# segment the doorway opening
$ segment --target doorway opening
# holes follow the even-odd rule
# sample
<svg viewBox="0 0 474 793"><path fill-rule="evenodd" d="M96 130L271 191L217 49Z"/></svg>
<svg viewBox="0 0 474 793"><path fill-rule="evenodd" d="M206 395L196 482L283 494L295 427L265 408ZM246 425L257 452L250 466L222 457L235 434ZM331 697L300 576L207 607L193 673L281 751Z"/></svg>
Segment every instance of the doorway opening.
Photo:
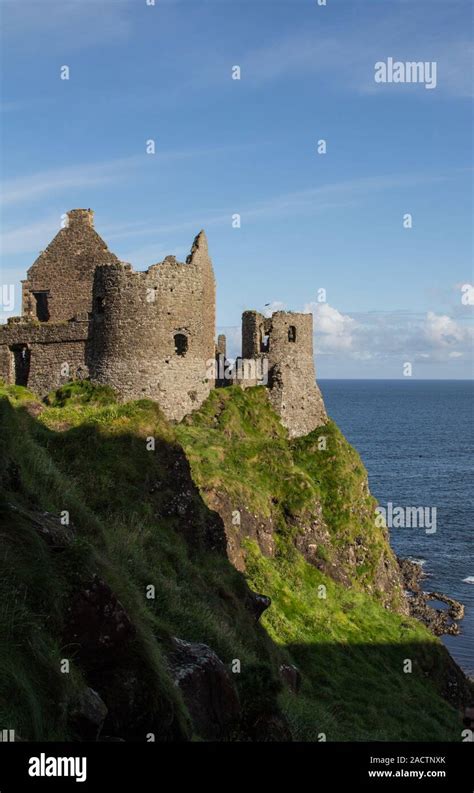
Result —
<svg viewBox="0 0 474 793"><path fill-rule="evenodd" d="M27 387L28 383L30 367L31 353L30 349L25 345L18 344L9 348L13 359L13 367L14 381L15 385Z"/></svg>

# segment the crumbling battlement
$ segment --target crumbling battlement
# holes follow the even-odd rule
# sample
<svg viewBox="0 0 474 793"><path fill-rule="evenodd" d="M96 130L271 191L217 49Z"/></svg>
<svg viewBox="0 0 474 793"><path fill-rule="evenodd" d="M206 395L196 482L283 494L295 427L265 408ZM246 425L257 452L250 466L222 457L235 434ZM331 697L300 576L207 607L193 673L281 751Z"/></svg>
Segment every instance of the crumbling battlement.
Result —
<svg viewBox="0 0 474 793"><path fill-rule="evenodd" d="M313 321L312 314L277 311L269 319L255 311L245 311L242 318L242 355L245 360L254 360L260 362L259 371L265 370L261 364L267 361L269 397L284 426L288 428L290 438L306 434L327 421L327 415L319 388L316 384L313 349Z"/></svg>
<svg viewBox="0 0 474 793"><path fill-rule="evenodd" d="M134 272L129 266L118 263L98 267L94 279L91 335L90 370L92 380L112 386L125 399L149 397L159 402L168 418L179 420L203 403L214 383L208 375L215 353L215 285L212 267L208 254L206 236L202 231L196 239L186 263L179 262L172 256L142 272Z"/></svg>
<svg viewBox="0 0 474 793"><path fill-rule="evenodd" d="M216 373L215 358L225 361L226 341L222 334L215 343L215 280L204 231L197 235L185 263L170 255L144 272L134 270L115 256L94 229L92 210L76 209L67 213L67 223L29 269L22 289L22 317L10 319L6 325L0 325L0 377L7 382L27 386L41 396L71 379L90 376L91 381L111 386L123 400L147 397L156 400L169 420L179 420L201 405L212 388L227 385L229 380ZM326 413L314 375L312 315L278 312L267 318L255 311L246 311L242 319L242 350L245 366L235 369L234 381L245 387L259 384L261 371L268 372L269 398L292 436L305 434L326 420Z"/></svg>

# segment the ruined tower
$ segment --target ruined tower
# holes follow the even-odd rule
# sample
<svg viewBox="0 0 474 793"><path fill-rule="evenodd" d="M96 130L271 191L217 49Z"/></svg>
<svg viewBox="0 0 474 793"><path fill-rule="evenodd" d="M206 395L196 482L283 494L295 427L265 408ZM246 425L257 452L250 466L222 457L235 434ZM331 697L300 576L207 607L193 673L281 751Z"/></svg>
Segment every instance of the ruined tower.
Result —
<svg viewBox="0 0 474 793"><path fill-rule="evenodd" d="M278 311L268 318L255 311L245 311L242 317L242 356L244 360L268 361L268 376L269 398L276 412L280 415L282 423L288 430L291 438L306 434L327 421L327 417L321 393L316 383L313 350L313 319L311 314Z"/></svg>
<svg viewBox="0 0 474 793"><path fill-rule="evenodd" d="M196 238L186 262L179 262L172 256L142 272L136 272L127 264L115 263L98 266L94 278L89 367L92 381L112 386L124 399L151 398L157 400L168 419L180 420L188 413L200 406L214 385L215 327L215 282L205 234L201 232Z"/></svg>
<svg viewBox="0 0 474 793"><path fill-rule="evenodd" d="M76 209L67 213L67 222L29 269L22 290L22 316L10 318L6 325L0 325L0 375L6 382L26 386L41 396L73 379L88 377L94 382L112 387L122 400L149 398L157 401L167 418L178 421L201 405L212 388L228 385L225 335L221 335L215 344L215 280L204 231L196 237L186 262L180 262L172 255L141 273L117 258L94 229L92 210ZM242 365L231 373L234 382L246 387L262 384L269 386L269 399L292 437L305 434L324 423L327 417L314 372L312 318L310 314L278 312L267 318L255 311L246 311L242 323Z"/></svg>

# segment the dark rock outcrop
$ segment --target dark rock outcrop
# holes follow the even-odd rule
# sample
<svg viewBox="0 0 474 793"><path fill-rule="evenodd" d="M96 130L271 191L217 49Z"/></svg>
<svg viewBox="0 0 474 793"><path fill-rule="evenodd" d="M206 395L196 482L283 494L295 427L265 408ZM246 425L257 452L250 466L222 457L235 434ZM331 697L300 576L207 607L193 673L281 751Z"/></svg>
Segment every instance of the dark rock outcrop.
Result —
<svg viewBox="0 0 474 793"><path fill-rule="evenodd" d="M280 676L282 680L290 689L295 694L299 693L301 686L301 674L297 667L293 665L286 664L282 664L279 669Z"/></svg>
<svg viewBox="0 0 474 793"><path fill-rule="evenodd" d="M251 735L251 739L256 742L274 742L287 743L292 741L292 735L288 723L282 714L273 713L271 714L263 713L254 724Z"/></svg>
<svg viewBox="0 0 474 793"><path fill-rule="evenodd" d="M263 555L269 557L275 556L275 527L273 518L257 515L248 510L243 504L232 501L226 493L212 490L206 490L204 496L209 509L220 516L225 534L225 547L228 558L239 571L245 571L245 552L242 546L242 540L249 539L256 541Z"/></svg>
<svg viewBox="0 0 474 793"><path fill-rule="evenodd" d="M258 621L263 613L271 606L271 598L265 595L253 592L249 590L245 603L247 608L253 615L256 621Z"/></svg>
<svg viewBox="0 0 474 793"><path fill-rule="evenodd" d="M35 531L48 545L53 550L60 550L71 544L74 540L75 536L75 528L71 525L63 525L59 517L49 512L33 511L27 510L12 504L7 505L12 512L15 513L30 525Z"/></svg>
<svg viewBox="0 0 474 793"><path fill-rule="evenodd" d="M215 740L226 738L237 725L240 715L240 704L236 689L228 671L215 652L205 644L191 643L174 637L172 649L168 657L169 669L175 684L180 690L192 720L195 732L204 739Z"/></svg>
<svg viewBox="0 0 474 793"><path fill-rule="evenodd" d="M66 612L66 622L64 632L64 643L69 646L70 652L84 669L97 669L108 665L112 662L116 664L135 635L135 630L125 610L106 582L95 575L89 583L77 592Z"/></svg>
<svg viewBox="0 0 474 793"><path fill-rule="evenodd" d="M97 692L93 689L89 687L83 690L77 698L71 704L69 710L69 719L72 730L79 740L92 741L97 741L108 711L107 707Z"/></svg>
<svg viewBox="0 0 474 793"><path fill-rule="evenodd" d="M403 579L404 586L407 594L407 601L410 615L423 622L435 636L448 635L457 635L461 632L457 621L464 619L464 605L453 598L438 592L428 592L422 590L421 584L424 574L421 565L409 559L398 559L399 564ZM433 600L446 604L446 609L436 608L430 604Z"/></svg>

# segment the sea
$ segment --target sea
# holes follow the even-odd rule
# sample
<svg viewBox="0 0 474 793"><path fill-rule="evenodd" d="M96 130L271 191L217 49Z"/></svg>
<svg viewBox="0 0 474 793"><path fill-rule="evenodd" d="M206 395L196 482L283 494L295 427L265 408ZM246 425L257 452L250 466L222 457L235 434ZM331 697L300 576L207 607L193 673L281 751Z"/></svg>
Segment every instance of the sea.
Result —
<svg viewBox="0 0 474 793"><path fill-rule="evenodd" d="M462 602L465 606L465 617L460 623L462 635L441 637L453 657L468 675L474 676L474 442L474 381L432 381L406 379L399 380L318 380L328 413L359 453L368 471L370 491L385 508L390 501L394 507L436 507L436 513L429 511L430 516L436 515L436 527L394 528L390 530L391 544L397 555L410 558L420 563L426 576L422 584L424 590L441 592Z"/></svg>

